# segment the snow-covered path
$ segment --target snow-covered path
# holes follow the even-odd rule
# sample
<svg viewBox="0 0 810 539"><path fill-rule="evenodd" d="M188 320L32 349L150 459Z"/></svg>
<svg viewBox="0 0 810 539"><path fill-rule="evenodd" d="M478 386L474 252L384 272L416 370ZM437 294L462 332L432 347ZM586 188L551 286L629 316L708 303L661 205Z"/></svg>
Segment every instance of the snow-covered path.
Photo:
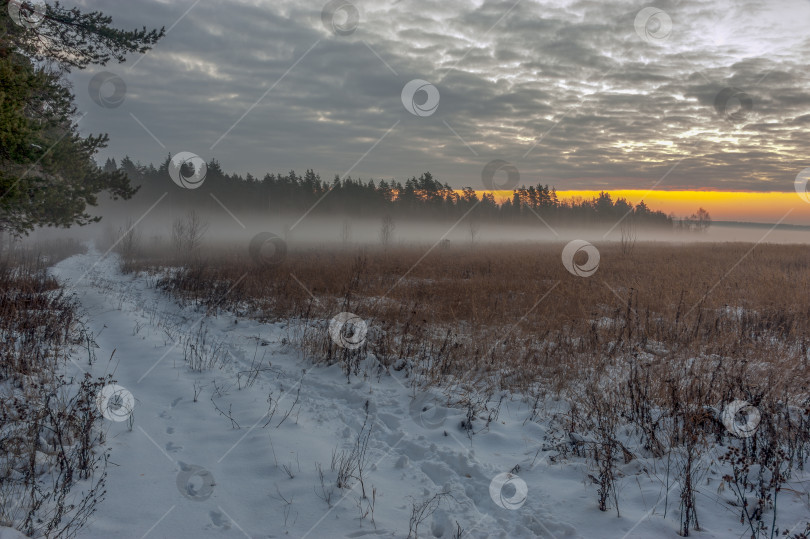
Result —
<svg viewBox="0 0 810 539"><path fill-rule="evenodd" d="M288 342L288 329L282 324L262 324L225 315L203 319L203 313L179 306L151 286L147 277L120 274L115 256L100 260L97 251L63 260L52 272L77 294L98 346L91 372L97 376L109 372L135 399L132 430L126 421L106 421L112 453L105 499L81 537L319 537L408 536L412 507L445 490L450 493L419 526L419 537L453 537L459 524L467 537L674 537L678 522L671 516L662 519L664 491L649 475L626 477L622 497L622 517L596 509L595 486L586 483L587 471L578 463L550 464L541 448L546 433L543 425L527 420L529 405L515 398L504 400L497 420L470 440L460 426L465 414L459 409L438 409L422 415L422 404L396 373L366 380L354 377L348 382L340 367L315 367L302 361ZM333 492L327 504L318 469L322 469L327 492L337 476L330 469L334 450L350 450L363 427L367 404L371 429L364 483L367 499L362 499L360 483ZM184 362L182 340L200 329L200 322L229 352L226 366L202 373L191 371ZM721 519L703 518L708 529L696 534L701 537L740 536L731 511L717 504ZM246 370L263 356L265 365L255 384L246 388ZM517 466L519 475L501 489L496 479ZM88 368L87 354L79 350L73 369ZM278 406L268 425L268 411L271 403Z"/></svg>

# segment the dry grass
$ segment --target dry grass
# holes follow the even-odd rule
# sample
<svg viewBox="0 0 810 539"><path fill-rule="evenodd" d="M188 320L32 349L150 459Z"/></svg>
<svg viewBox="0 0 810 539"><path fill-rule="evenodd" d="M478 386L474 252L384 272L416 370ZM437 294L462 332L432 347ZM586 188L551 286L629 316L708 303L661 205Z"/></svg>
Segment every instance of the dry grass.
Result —
<svg viewBox="0 0 810 539"><path fill-rule="evenodd" d="M382 358L407 359L402 349L441 348L453 356L443 368L450 374L519 369L526 383L549 371L537 368L561 354L587 353L611 356L640 349L661 357L708 354L806 365L810 318L810 251L802 246L731 244L658 245L640 243L630 256L621 253L619 244L600 245L601 264L596 274L586 279L569 275L560 261L561 245L488 245L477 248L437 248L422 259L427 249L414 247L387 251L330 249L291 251L280 266L260 267L242 251L221 251L164 279L161 284L175 295L208 308L227 308L270 319L328 319L341 311L352 311L370 323L370 347ZM171 260L143 261L141 267L173 264Z"/></svg>
<svg viewBox="0 0 810 539"><path fill-rule="evenodd" d="M56 280L47 275L47 265L75 252L79 246L63 241L62 245L27 247L17 244L3 250L0 260L0 525L13 526L31 536L74 537L87 521L104 494L106 455L102 450L101 414L96 405L97 393L108 380L93 380L89 374L79 380L67 379L63 370L76 344L90 342L80 323L75 298L64 293Z"/></svg>
<svg viewBox="0 0 810 539"><path fill-rule="evenodd" d="M464 428L470 436L487 428L499 407L498 390L520 393L533 407L529 420L552 419L560 435L547 445L558 451L557 458L581 458L590 462L600 510L620 509L616 481L618 464L642 457L666 462L667 486L671 472L680 486L680 535L700 528L696 492L709 467L717 466L707 455L716 444L728 446L723 477L742 505L740 518L755 536L772 536L776 528L776 496L795 471L804 468L810 449L810 251L804 246L736 244L636 244L631 251L616 243L598 245L602 262L595 275L586 278L569 275L561 261L562 244L481 245L477 247L407 247L380 249L292 249L280 265L268 267L254 263L244 250L207 248L195 264L186 267L165 249L129 265L134 269L158 270L160 286L179 298L215 312L222 309L257 318L290 321L291 336L312 362L342 364L347 376L382 374L387 368L406 372L417 386L454 387L452 404L468 409ZM358 349L338 348L328 334L326 321L343 311L357 313L368 325L368 337ZM722 411L735 399L750 402L763 416L754 436L738 438L722 421ZM566 403L562 410L542 409L549 400ZM756 481L746 479L750 467L765 471Z"/></svg>

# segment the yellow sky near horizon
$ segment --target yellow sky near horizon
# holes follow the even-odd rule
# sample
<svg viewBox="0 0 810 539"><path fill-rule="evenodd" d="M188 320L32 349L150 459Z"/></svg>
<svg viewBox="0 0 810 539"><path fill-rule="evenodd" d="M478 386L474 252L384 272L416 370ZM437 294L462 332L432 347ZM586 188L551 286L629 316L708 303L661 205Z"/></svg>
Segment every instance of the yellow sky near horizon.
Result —
<svg viewBox="0 0 810 539"><path fill-rule="evenodd" d="M752 192L706 191L686 190L682 191L646 190L606 190L614 199L623 198L635 205L642 200L653 210L658 210L681 217L691 215L700 207L705 208L716 221L741 221L775 223L784 218L783 223L792 224L810 225L810 204L795 192ZM569 199L579 197L587 199L597 196L602 190L558 190L557 194L560 199ZM493 191L496 201L501 201L512 196L512 191ZM477 191L479 197L486 191Z"/></svg>

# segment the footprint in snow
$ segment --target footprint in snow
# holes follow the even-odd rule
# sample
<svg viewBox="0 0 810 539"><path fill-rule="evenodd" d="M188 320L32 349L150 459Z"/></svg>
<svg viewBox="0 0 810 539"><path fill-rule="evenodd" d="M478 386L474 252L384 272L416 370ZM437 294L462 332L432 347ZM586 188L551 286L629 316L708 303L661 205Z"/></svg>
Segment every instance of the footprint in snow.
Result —
<svg viewBox="0 0 810 539"><path fill-rule="evenodd" d="M209 516L211 520L211 524L207 525L207 529L212 527L221 530L227 530L231 528L231 521L224 514L219 511L210 511Z"/></svg>
<svg viewBox="0 0 810 539"><path fill-rule="evenodd" d="M176 445L172 442L170 442L165 445L165 450L168 452L175 452L183 450L183 446Z"/></svg>

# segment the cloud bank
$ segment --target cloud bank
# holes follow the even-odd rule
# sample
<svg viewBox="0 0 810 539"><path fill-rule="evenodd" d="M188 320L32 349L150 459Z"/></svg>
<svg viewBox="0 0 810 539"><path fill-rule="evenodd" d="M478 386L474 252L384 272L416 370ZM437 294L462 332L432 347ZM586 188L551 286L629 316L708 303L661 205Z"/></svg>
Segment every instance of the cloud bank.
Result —
<svg viewBox="0 0 810 539"><path fill-rule="evenodd" d="M143 162L157 162L182 150L220 161L225 170L243 173L314 169L326 178L349 173L354 177L403 179L427 170L451 186L481 188L481 170L493 159L505 159L519 169L522 183L548 183L562 189L694 189L791 191L797 172L810 165L810 72L808 68L810 3L797 1L661 2L654 6L626 1L537 2L533 0L338 2L334 17L324 16L324 1L140 1L87 0L76 5L109 13L118 27L167 26L167 36L146 56L70 75L81 110L88 113L79 123L84 132L109 132L112 142L103 157L128 155ZM92 77L102 71L113 72L126 82L126 96L115 108L98 105L88 90ZM402 89L415 78L428 82L438 93L438 105L427 115L412 114L403 103ZM417 91L413 101L419 107L429 95Z"/></svg>

